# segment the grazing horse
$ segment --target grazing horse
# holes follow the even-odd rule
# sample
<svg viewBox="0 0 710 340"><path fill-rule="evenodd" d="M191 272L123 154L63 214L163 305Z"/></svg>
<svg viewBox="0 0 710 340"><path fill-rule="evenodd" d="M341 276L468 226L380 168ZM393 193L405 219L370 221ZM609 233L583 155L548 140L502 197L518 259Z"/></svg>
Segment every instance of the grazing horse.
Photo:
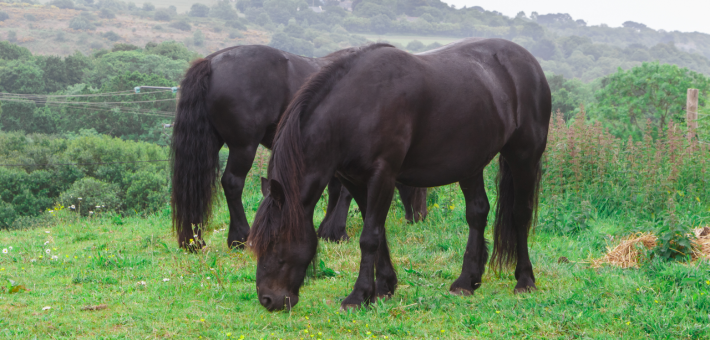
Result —
<svg viewBox="0 0 710 340"><path fill-rule="evenodd" d="M385 222L396 183L419 187L433 187L459 182L464 195L469 233L461 274L448 289L454 294L470 294L479 287L488 255L484 233L489 207L483 180L483 169L499 152L499 185L492 264L500 268L515 264L516 292L525 292L536 288L528 250L528 235L536 208L541 156L545 150L551 107L550 89L540 65L530 53L517 44L501 39L467 39L416 56L380 43L342 57L324 68L304 85L288 107L278 128L269 167L270 194L260 204L248 241L257 257L256 283L259 302L270 311L295 306L309 264L316 253L318 239L312 227L314 207L330 178L337 176L359 205L364 221L360 242L361 258L359 273L352 292L342 301L342 308L356 307L393 294L397 283L396 273L391 262L385 231Z"/></svg>
<svg viewBox="0 0 710 340"><path fill-rule="evenodd" d="M181 90L173 133L171 153L172 163L172 218L180 246L189 247L192 239L194 249L202 245L202 226L207 224L211 211L211 204L219 168L218 152L225 143L230 149L225 171L221 179L230 215L228 245L242 247L248 235L249 228L241 198L246 176L251 167L259 144L271 149L277 124L291 99L307 78L340 56L355 52L358 48L346 49L322 58L306 58L265 46L254 45L230 47L194 61L181 84ZM351 197L345 188L341 197L341 184L336 178L329 185L328 212L318 231L322 238L333 241L347 239L345 224ZM426 208L418 197L426 194L426 189L402 188L405 192L400 195L407 211L407 219L417 221L426 217Z"/></svg>

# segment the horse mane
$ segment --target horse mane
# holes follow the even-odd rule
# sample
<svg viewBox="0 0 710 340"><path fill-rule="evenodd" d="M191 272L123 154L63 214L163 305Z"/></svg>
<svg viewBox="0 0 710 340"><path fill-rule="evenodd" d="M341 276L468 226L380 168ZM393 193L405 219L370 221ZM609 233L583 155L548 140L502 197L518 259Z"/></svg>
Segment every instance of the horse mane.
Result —
<svg viewBox="0 0 710 340"><path fill-rule="evenodd" d="M377 43L362 47L335 60L315 74L306 82L296 94L284 113L278 125L275 137L268 169L268 178L277 180L282 185L285 199L285 205L279 207L282 211L282 226L276 226L268 222L270 218L265 210L263 214L258 213L250 231L248 244L259 258L266 251L273 238L279 235L288 244L305 234L307 226L304 222L305 212L300 202L300 182L303 176L304 160L301 138L300 122L302 117L312 111L315 107L331 90L337 81L341 79L364 54L373 50L384 47L394 47L388 44ZM262 204L266 209L276 203L271 197L266 197Z"/></svg>

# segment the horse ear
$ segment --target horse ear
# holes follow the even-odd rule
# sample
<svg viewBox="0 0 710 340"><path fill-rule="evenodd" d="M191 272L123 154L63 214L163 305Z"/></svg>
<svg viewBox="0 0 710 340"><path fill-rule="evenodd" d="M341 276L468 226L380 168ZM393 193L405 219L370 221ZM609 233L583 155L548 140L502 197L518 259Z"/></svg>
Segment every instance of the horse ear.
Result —
<svg viewBox="0 0 710 340"><path fill-rule="evenodd" d="M269 194L272 198L278 202L283 205L285 201L284 189L283 188L281 184L277 180L273 179L272 178L269 182Z"/></svg>
<svg viewBox="0 0 710 340"><path fill-rule="evenodd" d="M269 181L267 178L263 177L261 177L261 191L263 196L266 197L269 193Z"/></svg>

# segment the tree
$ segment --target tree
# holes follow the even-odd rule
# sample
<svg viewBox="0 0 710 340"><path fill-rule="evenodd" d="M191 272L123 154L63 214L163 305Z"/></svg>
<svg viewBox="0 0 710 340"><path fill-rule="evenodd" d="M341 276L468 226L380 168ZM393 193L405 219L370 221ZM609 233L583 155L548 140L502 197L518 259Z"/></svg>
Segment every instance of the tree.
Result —
<svg viewBox="0 0 710 340"><path fill-rule="evenodd" d="M603 87L596 95L598 103L589 111L598 116L601 121L611 128L611 132L620 137L626 137L631 134L638 138L646 128L646 121L650 120L651 124L655 125L658 136L663 136L663 130L672 119L682 120L686 101L687 88L697 88L702 92L700 106L705 105L702 101L707 95L710 90L710 79L703 75L675 65L656 63L644 63L627 71L621 69L603 80Z"/></svg>
<svg viewBox="0 0 710 340"><path fill-rule="evenodd" d="M231 4L229 0L220 0L214 5L210 12L212 16L224 20L233 20L239 17L235 9Z"/></svg>
<svg viewBox="0 0 710 340"><path fill-rule="evenodd" d="M209 7L203 4L202 4L197 3L193 4L189 13L189 16L194 17L206 17L209 15L210 9Z"/></svg>
<svg viewBox="0 0 710 340"><path fill-rule="evenodd" d="M0 59L9 60L14 60L30 58L33 54L27 48L16 45L6 41L0 41Z"/></svg>
<svg viewBox="0 0 710 340"><path fill-rule="evenodd" d="M205 38L204 35L201 30L199 30L199 29L195 31L193 35L193 43L197 46L202 46L204 43Z"/></svg>
<svg viewBox="0 0 710 340"><path fill-rule="evenodd" d="M4 93L5 92L28 94L36 94L44 92L43 70L33 61L24 61L14 60L16 61L11 61L0 67L0 87Z"/></svg>
<svg viewBox="0 0 710 340"><path fill-rule="evenodd" d="M289 37L286 33L280 32L274 34L270 43L269 42L269 46L292 53L309 57L313 56L314 48L313 44L307 40Z"/></svg>
<svg viewBox="0 0 710 340"><path fill-rule="evenodd" d="M391 21L389 17L383 14L379 14L371 19L370 23L372 31L380 34L384 34L389 32L391 25Z"/></svg>

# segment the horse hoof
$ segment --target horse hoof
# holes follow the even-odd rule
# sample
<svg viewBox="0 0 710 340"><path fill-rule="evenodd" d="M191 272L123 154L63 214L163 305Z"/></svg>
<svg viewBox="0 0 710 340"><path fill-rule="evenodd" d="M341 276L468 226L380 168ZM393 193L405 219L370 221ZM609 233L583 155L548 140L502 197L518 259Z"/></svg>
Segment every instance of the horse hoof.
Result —
<svg viewBox="0 0 710 340"><path fill-rule="evenodd" d="M342 304L340 310L343 311L347 311L352 310L354 311L359 309L360 307L359 305L351 304L344 304L343 306Z"/></svg>
<svg viewBox="0 0 710 340"><path fill-rule="evenodd" d="M473 295L473 292L469 290L457 287L452 290L449 291L449 293L453 295L464 296L468 296Z"/></svg>
<svg viewBox="0 0 710 340"><path fill-rule="evenodd" d="M244 249L245 247L245 241L233 240L232 241L228 240L228 247L233 250Z"/></svg>
<svg viewBox="0 0 710 340"><path fill-rule="evenodd" d="M537 290L536 286L532 285L534 286L520 287L516 287L514 290L514 294L518 294L529 293L536 291L538 291Z"/></svg>

